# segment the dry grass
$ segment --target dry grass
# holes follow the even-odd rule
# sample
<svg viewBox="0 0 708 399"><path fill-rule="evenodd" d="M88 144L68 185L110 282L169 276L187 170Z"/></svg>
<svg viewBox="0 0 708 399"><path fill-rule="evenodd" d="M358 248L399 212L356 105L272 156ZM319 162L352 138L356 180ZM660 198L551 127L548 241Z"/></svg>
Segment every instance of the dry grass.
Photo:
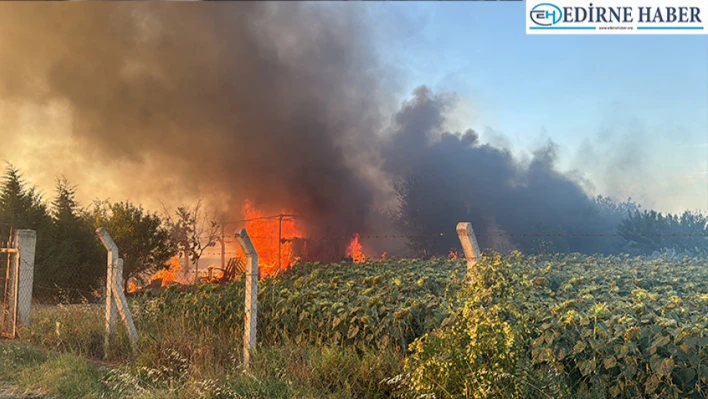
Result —
<svg viewBox="0 0 708 399"><path fill-rule="evenodd" d="M136 309L136 324L140 338L138 355L132 356L125 332L120 333L105 362L103 346L104 328L103 305L80 305L38 306L33 308L31 327L22 330L22 340L2 343L3 353L0 360L6 363L0 375L0 381L9 381L24 393L38 393L66 398L335 398L388 398L393 393L381 381L400 372L403 357L395 351L363 351L350 348L303 346L288 344L267 348L261 347L255 355L250 372L244 373L241 366L241 344L239 335L228 329L217 331L185 325L181 318L172 318L148 325L142 323L140 311Z"/></svg>

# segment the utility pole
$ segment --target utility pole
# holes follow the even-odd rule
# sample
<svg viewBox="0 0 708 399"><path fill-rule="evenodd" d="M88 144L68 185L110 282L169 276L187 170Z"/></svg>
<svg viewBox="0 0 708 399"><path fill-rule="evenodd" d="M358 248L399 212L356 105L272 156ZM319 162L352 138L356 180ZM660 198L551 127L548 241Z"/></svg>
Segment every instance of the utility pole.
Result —
<svg viewBox="0 0 708 399"><path fill-rule="evenodd" d="M189 258L189 241L185 239L184 246L185 268L185 272L188 279L190 265ZM196 275L194 281L196 282Z"/></svg>
<svg viewBox="0 0 708 399"><path fill-rule="evenodd" d="M282 265L282 227L283 215L282 212L279 216L279 226L278 247L278 272L280 272Z"/></svg>
<svg viewBox="0 0 708 399"><path fill-rule="evenodd" d="M220 238L221 246L221 269L225 271L225 240L225 229L223 221L221 224L221 240Z"/></svg>

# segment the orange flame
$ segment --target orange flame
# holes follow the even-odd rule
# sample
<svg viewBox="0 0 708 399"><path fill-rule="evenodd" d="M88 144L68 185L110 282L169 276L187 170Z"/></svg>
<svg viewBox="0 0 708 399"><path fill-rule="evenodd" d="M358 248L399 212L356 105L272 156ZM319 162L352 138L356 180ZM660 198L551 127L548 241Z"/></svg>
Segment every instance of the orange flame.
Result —
<svg viewBox="0 0 708 399"><path fill-rule="evenodd" d="M448 255L448 259L453 260L457 260L460 255L459 251L458 251L455 249L451 249Z"/></svg>
<svg viewBox="0 0 708 399"><path fill-rule="evenodd" d="M206 271L200 271L199 274L201 279L210 282L217 282L222 279L224 275L224 271L220 269L214 265L210 265Z"/></svg>
<svg viewBox="0 0 708 399"><path fill-rule="evenodd" d="M153 275L151 279L151 283L152 282L162 278L162 282L161 284L163 287L175 281L178 272L182 270L181 266L179 262L179 257L175 256L170 259L170 267L167 269L160 270Z"/></svg>
<svg viewBox="0 0 708 399"><path fill-rule="evenodd" d="M133 293L137 291L137 286L133 281L129 281L128 284L128 288L127 292L129 293Z"/></svg>
<svg viewBox="0 0 708 399"><path fill-rule="evenodd" d="M276 274L279 270L285 270L293 264L292 244L291 239L304 237L302 229L292 217L282 216L282 222L280 217L270 218L264 218L264 213L256 208L250 201L246 201L242 211L243 217L246 221L245 227L258 254L260 276L266 276ZM292 213L284 210L280 214L285 215ZM240 256L245 260L245 255Z"/></svg>
<svg viewBox="0 0 708 399"><path fill-rule="evenodd" d="M366 261L366 257L363 252L363 247L360 242L360 238L358 233L354 235L347 248L346 256L352 258L354 263L362 263Z"/></svg>

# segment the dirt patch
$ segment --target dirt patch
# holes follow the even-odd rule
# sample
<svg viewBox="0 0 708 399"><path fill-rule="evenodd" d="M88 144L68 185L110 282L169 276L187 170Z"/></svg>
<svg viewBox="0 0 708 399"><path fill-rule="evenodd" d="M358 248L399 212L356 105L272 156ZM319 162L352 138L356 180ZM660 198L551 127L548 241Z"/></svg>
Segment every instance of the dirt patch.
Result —
<svg viewBox="0 0 708 399"><path fill-rule="evenodd" d="M60 399L58 398L51 398L47 396L44 396L39 393L28 393L20 394L21 390L19 388L11 386L6 383L0 382L0 399Z"/></svg>

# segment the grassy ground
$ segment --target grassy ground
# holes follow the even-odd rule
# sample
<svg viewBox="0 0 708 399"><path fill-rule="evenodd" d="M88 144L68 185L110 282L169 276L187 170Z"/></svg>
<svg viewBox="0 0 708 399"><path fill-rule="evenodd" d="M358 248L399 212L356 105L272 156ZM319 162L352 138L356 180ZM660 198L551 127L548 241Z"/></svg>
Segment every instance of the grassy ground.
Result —
<svg viewBox="0 0 708 399"><path fill-rule="evenodd" d="M153 301L145 297L129 299L139 338L137 353L132 353L126 334L121 330L105 354L103 305L32 306L32 325L21 331L22 340L2 343L0 380L17 395L38 394L67 398L284 398L378 399L393 397L395 387L383 382L402 373L407 343L435 327L444 319L449 285L457 274L464 274L465 264L441 259L429 261L387 259L352 267L348 264L305 264L276 280L264 280L259 283L259 345L247 374L242 367L243 288L239 281L222 288L206 285L183 291L169 290Z"/></svg>
<svg viewBox="0 0 708 399"><path fill-rule="evenodd" d="M0 364L2 368L0 375L0 398L87 398L100 397L107 392L101 381L101 377L105 374L107 369L93 365L84 357L72 354L50 354L26 342L0 341Z"/></svg>
<svg viewBox="0 0 708 399"><path fill-rule="evenodd" d="M394 351L369 352L345 348L304 346L289 344L260 349L254 358L250 373L243 372L237 359L241 347L233 347L234 342L220 333L206 330L195 335L182 328L178 320L171 326L161 326L164 334L156 336L156 330L143 335L138 355L130 356L126 336L122 333L105 361L103 350L103 320L101 306L73 305L71 306L34 307L32 327L24 331L22 340L0 341L0 398L265 398L381 398L390 396L392 390L381 381L399 372L402 366L402 356ZM164 350L164 340L170 340L174 350Z"/></svg>
<svg viewBox="0 0 708 399"><path fill-rule="evenodd" d="M124 366L99 363L80 355L47 351L25 342L0 341L0 398L189 398L347 398L370 397L363 389L367 388L373 391L382 391L374 386L367 387L360 384L369 376L375 377L372 382L385 375L370 376L382 371L376 360L326 348L322 350L289 348L285 351L281 348L263 354L257 359L252 375L235 370L215 379L197 379L177 369L173 375L168 375L171 370L159 369L134 369Z"/></svg>

